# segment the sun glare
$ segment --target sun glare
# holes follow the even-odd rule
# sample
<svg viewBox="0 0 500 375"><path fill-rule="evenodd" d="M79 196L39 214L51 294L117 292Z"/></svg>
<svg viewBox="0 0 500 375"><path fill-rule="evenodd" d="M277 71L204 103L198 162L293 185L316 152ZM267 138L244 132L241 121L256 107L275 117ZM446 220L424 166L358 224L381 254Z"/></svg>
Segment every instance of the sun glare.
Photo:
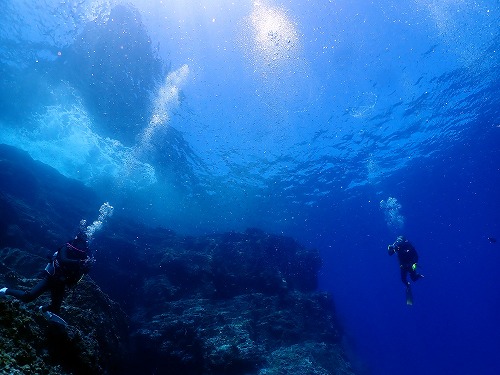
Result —
<svg viewBox="0 0 500 375"><path fill-rule="evenodd" d="M254 45L255 51L264 62L275 61L285 59L296 58L299 46L299 37L295 26L283 8L266 6L260 2L255 2L253 10L250 16L251 25L254 35Z"/></svg>

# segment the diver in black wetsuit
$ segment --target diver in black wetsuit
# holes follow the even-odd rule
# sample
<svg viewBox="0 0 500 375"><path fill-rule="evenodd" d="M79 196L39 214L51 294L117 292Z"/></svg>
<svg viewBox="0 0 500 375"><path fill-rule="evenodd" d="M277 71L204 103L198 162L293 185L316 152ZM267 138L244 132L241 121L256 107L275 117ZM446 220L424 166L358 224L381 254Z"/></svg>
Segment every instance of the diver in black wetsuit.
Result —
<svg viewBox="0 0 500 375"><path fill-rule="evenodd" d="M61 246L58 250L52 257L50 263L46 266L43 279L30 290L25 291L8 288L4 288L0 289L0 296L5 295L10 295L26 303L34 300L48 290L51 294L51 303L47 306L40 307L41 312L46 313L49 318L51 313L58 314L60 310L66 286L70 287L76 285L84 275L88 273L94 260L88 242L86 232L80 231L74 239Z"/></svg>
<svg viewBox="0 0 500 375"><path fill-rule="evenodd" d="M391 257L395 252L398 256L398 259L400 264L401 280L406 287L407 297L407 304L412 305L412 298L410 286L410 283L407 279L407 275L410 274L410 279L414 282L423 277L423 275L417 273L417 269L418 255L413 245L403 236L398 236L396 240L392 245L388 245L388 253Z"/></svg>

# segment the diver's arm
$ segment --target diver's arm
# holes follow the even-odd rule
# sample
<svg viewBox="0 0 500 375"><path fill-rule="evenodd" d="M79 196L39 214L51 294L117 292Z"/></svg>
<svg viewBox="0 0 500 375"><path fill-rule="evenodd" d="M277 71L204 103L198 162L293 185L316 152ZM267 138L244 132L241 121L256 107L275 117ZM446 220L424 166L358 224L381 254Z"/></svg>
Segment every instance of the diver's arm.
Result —
<svg viewBox="0 0 500 375"><path fill-rule="evenodd" d="M59 251L59 261L64 265L76 265L81 263L82 261L78 259L72 259L68 258L67 253L67 245L64 245Z"/></svg>
<svg viewBox="0 0 500 375"><path fill-rule="evenodd" d="M393 245L388 245L388 255L391 256L396 252L396 247Z"/></svg>

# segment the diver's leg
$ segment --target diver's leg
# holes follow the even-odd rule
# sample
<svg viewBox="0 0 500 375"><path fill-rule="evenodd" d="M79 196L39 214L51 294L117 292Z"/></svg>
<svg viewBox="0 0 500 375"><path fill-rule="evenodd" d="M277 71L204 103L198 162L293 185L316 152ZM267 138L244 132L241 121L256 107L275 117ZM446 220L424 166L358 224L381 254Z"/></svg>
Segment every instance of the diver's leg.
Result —
<svg viewBox="0 0 500 375"><path fill-rule="evenodd" d="M410 276L412 281L414 282L423 277L423 276L419 274L414 270L413 270L411 271L410 272Z"/></svg>
<svg viewBox="0 0 500 375"><path fill-rule="evenodd" d="M51 304L48 306L43 308L44 311L49 311L58 314L60 310L64 295L65 289L65 284L59 280L55 280L50 284L51 298Z"/></svg>
<svg viewBox="0 0 500 375"><path fill-rule="evenodd" d="M405 267L401 266L400 270L401 274L401 280L406 287L407 285L408 287L409 283L407 280L407 272L408 272Z"/></svg>
<svg viewBox="0 0 500 375"><path fill-rule="evenodd" d="M6 295L10 295L20 300L25 303L33 301L46 291L49 287L48 277L46 276L41 280L29 291L24 291L8 288L5 292Z"/></svg>

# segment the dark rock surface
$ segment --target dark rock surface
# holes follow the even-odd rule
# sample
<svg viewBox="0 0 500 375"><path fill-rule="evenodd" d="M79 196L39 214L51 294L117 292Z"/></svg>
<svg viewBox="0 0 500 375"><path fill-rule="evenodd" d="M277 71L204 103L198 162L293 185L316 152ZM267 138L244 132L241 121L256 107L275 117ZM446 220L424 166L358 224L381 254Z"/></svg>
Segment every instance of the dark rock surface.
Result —
<svg viewBox="0 0 500 375"><path fill-rule="evenodd" d="M0 240L1 246L21 247L36 251L43 247L47 249L59 246L62 239L73 234L78 225L78 218L94 217L97 209L102 203L97 195L77 181L65 178L52 168L40 162L35 161L25 152L10 146L0 145Z"/></svg>
<svg viewBox="0 0 500 375"><path fill-rule="evenodd" d="M24 304L10 297L0 297L0 367L13 374L160 374L354 374L340 344L342 333L335 316L333 301L329 295L317 291L317 273L321 266L319 252L305 248L290 238L265 233L257 229L249 229L243 233L214 234L196 237L182 236L164 228L150 229L115 215L93 242L98 261L91 273L65 299L61 314L68 323L67 330L58 329L44 319L35 307L48 302L48 294L31 303ZM39 272L44 268L47 254L72 234L81 218L93 219L101 202L93 192L76 182L67 179L15 149L0 144L0 285L27 289L36 283Z"/></svg>
<svg viewBox="0 0 500 375"><path fill-rule="evenodd" d="M114 302L87 276L79 284L77 289L69 292L63 305L61 314L69 325L65 328L46 320L38 310L38 306L49 304L49 294L42 295L38 300L31 303L24 304L11 297L0 297L0 374L103 374L121 371L121 365L129 333L128 320L122 309ZM26 260L26 266L18 267L21 271L29 265L33 265L32 270L41 270L45 265L45 260L15 248L2 248L0 252L0 284L4 286L27 290L38 282L37 278L28 278L16 271L16 266Z"/></svg>

